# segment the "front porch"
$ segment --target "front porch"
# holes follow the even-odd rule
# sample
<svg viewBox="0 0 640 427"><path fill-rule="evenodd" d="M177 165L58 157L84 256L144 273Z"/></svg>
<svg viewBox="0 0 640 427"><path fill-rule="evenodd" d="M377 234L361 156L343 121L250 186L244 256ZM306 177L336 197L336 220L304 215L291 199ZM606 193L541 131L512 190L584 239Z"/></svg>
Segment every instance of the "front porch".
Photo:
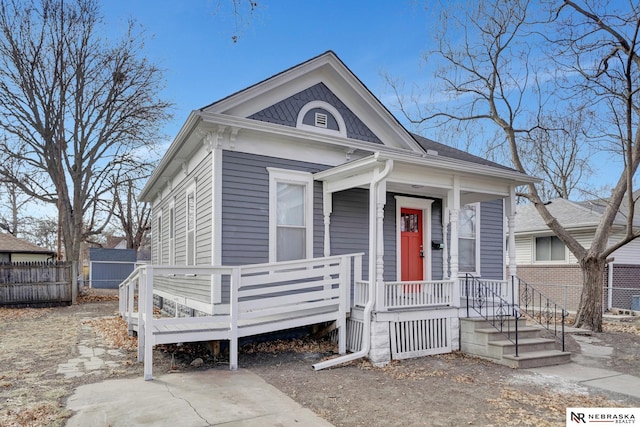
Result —
<svg viewBox="0 0 640 427"><path fill-rule="evenodd" d="M129 330L138 332L138 360L144 362L145 379L152 379L152 347L157 344L225 340L229 341L229 364L231 371L238 368L238 338L322 323L335 323L340 355L350 351L358 357L368 356L373 360L375 351L384 348L390 353L388 360L444 353L459 349L459 319L464 294L462 282L456 280L397 282L384 283L382 290L376 290L372 283L362 279L362 253L348 255L256 265L225 267L203 266L141 266L120 287L120 313L129 325ZM177 291L180 283L196 280L209 284L206 297L189 297ZM174 317L153 315L161 297L164 308L170 307ZM376 304L371 296L378 292L384 295L376 311L371 310ZM492 282L494 287L502 288L506 283ZM367 311L373 321L365 322ZM222 302L215 301L222 294ZM341 362L339 357L332 364Z"/></svg>

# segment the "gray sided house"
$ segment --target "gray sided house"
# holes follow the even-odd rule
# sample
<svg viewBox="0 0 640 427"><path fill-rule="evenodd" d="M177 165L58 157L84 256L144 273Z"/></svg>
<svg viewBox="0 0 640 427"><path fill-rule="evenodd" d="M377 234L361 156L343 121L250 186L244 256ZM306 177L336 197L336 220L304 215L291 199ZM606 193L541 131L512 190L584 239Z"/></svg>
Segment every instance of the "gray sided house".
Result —
<svg viewBox="0 0 640 427"><path fill-rule="evenodd" d="M505 236L514 223L515 187L536 180L516 171L408 132L331 50L203 108L192 112L143 190L140 198L153 204L152 261L144 276L157 302L191 313L239 322L225 333L193 336L189 339L228 337L231 343L239 336L268 331L254 324L272 324L272 330L334 320L341 333L348 332L348 349L381 364L396 359L459 349L459 319L463 313L463 276L468 275L498 284L506 283ZM169 324L165 336L157 327L145 336L154 343L168 342ZM326 318L326 302L345 298L346 304ZM413 328L420 331L415 343L402 338ZM316 285L302 290L298 282L310 283L315 274ZM335 270L322 270L335 263Z"/></svg>
<svg viewBox="0 0 640 427"><path fill-rule="evenodd" d="M515 253L519 278L534 286L569 310L576 310L579 304L583 281L582 272L576 258L545 224L533 205L518 206L515 233ZM612 253L603 280L604 290L603 301L606 309L640 310L640 239L636 239L618 249ZM564 199L555 199L547 203L548 211L585 247L590 247L603 214L607 200L602 199L582 202L576 202ZM625 201L614 221L612 233L607 242L607 246L617 243L625 236L630 209ZM640 228L640 216L636 213L632 225L636 231ZM638 201L640 191L636 191L633 198L636 202L635 213L640 209Z"/></svg>

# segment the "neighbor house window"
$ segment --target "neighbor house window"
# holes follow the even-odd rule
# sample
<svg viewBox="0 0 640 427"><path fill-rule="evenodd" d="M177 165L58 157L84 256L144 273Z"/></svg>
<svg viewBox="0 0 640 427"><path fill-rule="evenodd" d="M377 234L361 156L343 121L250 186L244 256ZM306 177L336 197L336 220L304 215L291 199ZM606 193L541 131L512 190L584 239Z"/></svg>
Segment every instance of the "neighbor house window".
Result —
<svg viewBox="0 0 640 427"><path fill-rule="evenodd" d="M535 237L535 262L554 261L566 261L566 252L564 243L556 236L547 236L543 237Z"/></svg>
<svg viewBox="0 0 640 427"><path fill-rule="evenodd" d="M269 225L270 261L283 261L308 258L312 257L312 240L313 234L312 225L313 180L310 173L272 168L268 168L270 180L269 193L270 206Z"/></svg>
<svg viewBox="0 0 640 427"><path fill-rule="evenodd" d="M479 204L471 204L465 206L460 209L458 226L459 266L459 272L464 273L473 273L477 274L479 271L479 231L478 227L479 223Z"/></svg>
<svg viewBox="0 0 640 427"><path fill-rule="evenodd" d="M195 265L195 259L196 255L195 244L196 216L196 197L195 186L191 186L187 191L186 196L186 265Z"/></svg>

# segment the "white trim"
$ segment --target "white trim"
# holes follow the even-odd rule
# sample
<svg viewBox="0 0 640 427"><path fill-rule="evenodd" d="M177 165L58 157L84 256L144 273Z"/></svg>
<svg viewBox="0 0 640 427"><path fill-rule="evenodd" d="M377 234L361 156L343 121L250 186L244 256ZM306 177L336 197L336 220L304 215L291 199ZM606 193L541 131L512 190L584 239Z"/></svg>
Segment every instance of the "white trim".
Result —
<svg viewBox="0 0 640 427"><path fill-rule="evenodd" d="M174 197L169 204L168 209L169 214L168 229L168 243L169 257L168 264L173 265L175 264L175 243L176 231L175 226L176 222L175 201ZM173 231L173 237L171 236Z"/></svg>
<svg viewBox="0 0 640 427"><path fill-rule="evenodd" d="M196 265L197 263L196 243L197 227L197 199L196 182L192 181L186 188L185 195L185 265ZM189 264L189 215L189 195L193 192L193 207L194 211L193 236L192 248L193 252L193 263Z"/></svg>
<svg viewBox="0 0 640 427"><path fill-rule="evenodd" d="M212 158L211 160L212 164L212 202L212 228L211 243L212 247L211 256L211 262L213 266L222 265L222 154L222 149L218 147L214 147L211 152ZM222 302L221 276L217 275L212 275L212 281L211 285L213 289L212 296L212 303L217 304Z"/></svg>
<svg viewBox="0 0 640 427"><path fill-rule="evenodd" d="M297 117L296 127L298 128L330 135L340 135L346 138L347 137L345 120L335 107L323 101L315 100L304 105L301 109ZM323 109L329 112L335 119L338 125L338 129L337 131L330 129L304 124L303 121L306 113L315 108L319 109Z"/></svg>
<svg viewBox="0 0 640 427"><path fill-rule="evenodd" d="M307 172L268 167L267 168L269 175L269 262L276 262L277 258L277 184L281 182L301 185L305 185L305 210L304 214L305 228L305 258L309 259L313 258L313 175Z"/></svg>
<svg viewBox="0 0 640 427"><path fill-rule="evenodd" d="M157 256L156 261L158 265L163 263L162 257L163 253L163 211L164 210L160 209L156 217L156 221L155 228L157 235L155 239L156 243Z"/></svg>
<svg viewBox="0 0 640 427"><path fill-rule="evenodd" d="M411 209L422 210L422 214L423 222L422 226L423 234L423 242L422 242L424 254L423 269L423 280L431 280L432 274L432 270L431 266L432 256L431 241L432 237L431 222L431 207L434 200L399 196L395 196L396 203L396 279L400 281L401 275L401 262L402 258L401 247L401 229L400 224L402 208Z"/></svg>

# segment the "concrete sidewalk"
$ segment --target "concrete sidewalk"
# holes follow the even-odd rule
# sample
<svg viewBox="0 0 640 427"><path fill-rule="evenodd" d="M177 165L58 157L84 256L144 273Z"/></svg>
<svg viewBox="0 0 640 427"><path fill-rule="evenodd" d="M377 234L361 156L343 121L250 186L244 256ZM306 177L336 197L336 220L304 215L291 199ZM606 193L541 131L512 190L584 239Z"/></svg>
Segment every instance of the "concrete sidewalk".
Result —
<svg viewBox="0 0 640 427"><path fill-rule="evenodd" d="M67 403L67 408L77 413L68 420L67 427L93 427L168 426L194 427L215 425L236 426L295 426L326 427L332 425L300 405L250 371L207 370L199 372L167 374L146 382L142 378L110 380L78 387Z"/></svg>
<svg viewBox="0 0 640 427"><path fill-rule="evenodd" d="M528 371L547 376L561 378L567 381L586 386L598 388L640 399L640 377L630 375L611 370L599 368L594 366L602 366L606 360L611 358L614 351L612 347L602 344L600 340L590 335L590 331L573 328L568 328L567 332L571 334L580 347L580 354L572 353L572 362L568 364L528 369Z"/></svg>
<svg viewBox="0 0 640 427"><path fill-rule="evenodd" d="M561 378L586 386L598 388L629 396L640 399L640 378L635 376L621 373L615 371L587 366L574 362L568 364L528 369L527 371L543 375Z"/></svg>

